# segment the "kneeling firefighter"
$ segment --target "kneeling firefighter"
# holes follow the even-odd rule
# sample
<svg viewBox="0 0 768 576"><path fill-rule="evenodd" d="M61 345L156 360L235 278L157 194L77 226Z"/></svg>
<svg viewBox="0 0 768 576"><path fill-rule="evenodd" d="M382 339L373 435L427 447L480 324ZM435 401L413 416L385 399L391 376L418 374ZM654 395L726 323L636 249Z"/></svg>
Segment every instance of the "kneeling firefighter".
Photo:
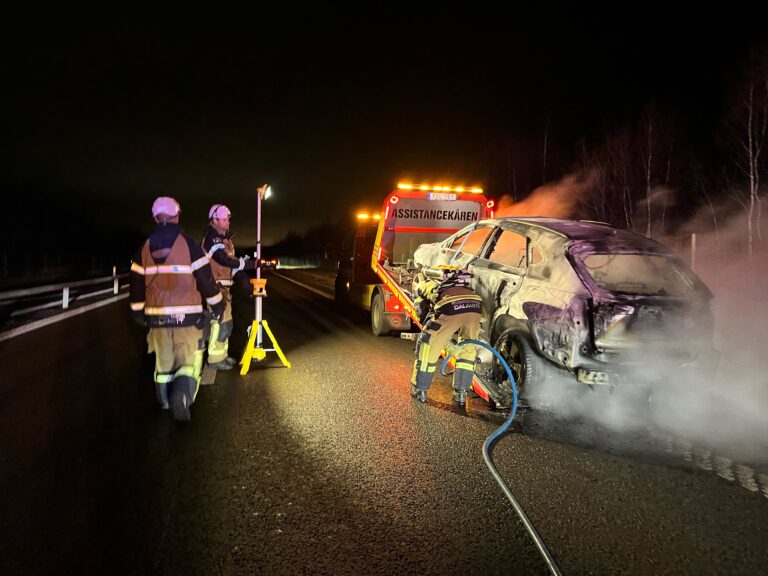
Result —
<svg viewBox="0 0 768 576"><path fill-rule="evenodd" d="M417 341L415 352L416 356L411 383L411 396L422 402L426 402L427 391L431 384L441 352L450 343L452 336L458 332L459 339L475 339L479 336L482 306L481 299L470 286L471 273L448 265L420 272L413 282L413 290L416 295L415 302L423 329ZM468 390L472 382L476 352L474 345L461 346L456 362L453 378L453 401L460 405L465 405ZM436 273L438 278L429 278Z"/></svg>

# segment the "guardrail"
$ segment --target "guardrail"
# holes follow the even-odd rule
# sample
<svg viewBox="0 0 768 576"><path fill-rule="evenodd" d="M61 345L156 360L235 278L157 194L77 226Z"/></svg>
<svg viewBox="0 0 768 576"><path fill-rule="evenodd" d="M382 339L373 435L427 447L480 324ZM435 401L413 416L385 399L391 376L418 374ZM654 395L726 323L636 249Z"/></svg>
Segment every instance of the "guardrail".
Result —
<svg viewBox="0 0 768 576"><path fill-rule="evenodd" d="M67 310L72 300L70 292L73 289L103 284L111 281L112 287L76 295L78 299L85 299L108 293L118 294L120 287L120 280L128 277L129 273L117 274L85 280L65 282L49 285L0 292L0 302L14 301L35 296L42 296L61 291L61 298L50 302L14 311L10 316L16 316L48 308L59 307Z"/></svg>

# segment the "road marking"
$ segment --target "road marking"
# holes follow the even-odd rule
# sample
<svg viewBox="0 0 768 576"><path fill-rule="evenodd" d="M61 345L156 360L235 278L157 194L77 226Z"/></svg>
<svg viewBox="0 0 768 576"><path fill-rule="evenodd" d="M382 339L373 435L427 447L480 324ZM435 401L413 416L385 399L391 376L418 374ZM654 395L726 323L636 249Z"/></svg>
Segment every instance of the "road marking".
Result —
<svg viewBox="0 0 768 576"><path fill-rule="evenodd" d="M214 384L217 372L215 368L210 367L209 365L205 365L202 371L200 381L200 385L210 385Z"/></svg>
<svg viewBox="0 0 768 576"><path fill-rule="evenodd" d="M757 480L761 488L763 495L768 499L768 475L758 474L757 476Z"/></svg>
<svg viewBox="0 0 768 576"><path fill-rule="evenodd" d="M0 341L7 340L32 331L64 320L127 298L130 295L126 293L82 307L73 309L58 315L32 322L28 324L0 333Z"/></svg>
<svg viewBox="0 0 768 576"><path fill-rule="evenodd" d="M729 459L724 457L716 456L714 459L714 469L718 476L729 481L734 481L735 479L734 473L732 469L733 461Z"/></svg>
<svg viewBox="0 0 768 576"><path fill-rule="evenodd" d="M730 482L734 482L753 493L760 493L768 499L768 475L758 473L749 466L738 464L729 458L713 455L712 451L697 447L691 443L657 431L651 431L650 436L665 452L681 456L684 460L705 471L714 472L720 477Z"/></svg>
<svg viewBox="0 0 768 576"><path fill-rule="evenodd" d="M742 465L735 465L735 474L738 481L741 486L752 492L759 492L759 487L755 478L755 471L750 467Z"/></svg>
<svg viewBox="0 0 768 576"><path fill-rule="evenodd" d="M706 471L712 471L713 467L711 458L712 454L711 450L698 449L698 448L694 450L694 464L698 467Z"/></svg>
<svg viewBox="0 0 768 576"><path fill-rule="evenodd" d="M277 276L302 287L323 297L330 300L334 300L334 296L321 291L311 286L305 284L296 280L278 273L272 272L271 274Z"/></svg>

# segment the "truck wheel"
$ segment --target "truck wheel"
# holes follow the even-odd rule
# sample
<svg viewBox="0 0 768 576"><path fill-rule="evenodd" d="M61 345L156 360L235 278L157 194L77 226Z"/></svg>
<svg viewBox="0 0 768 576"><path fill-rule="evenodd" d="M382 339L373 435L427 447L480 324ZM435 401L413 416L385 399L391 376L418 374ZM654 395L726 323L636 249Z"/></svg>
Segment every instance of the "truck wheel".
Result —
<svg viewBox="0 0 768 576"><path fill-rule="evenodd" d="M334 290L334 299L335 303L339 306L343 306L347 304L348 300L348 294L346 284L344 277L337 277L335 281Z"/></svg>
<svg viewBox="0 0 768 576"><path fill-rule="evenodd" d="M385 311L385 306L383 297L380 293L376 293L372 301L371 310L371 326L373 334L377 336L382 336L390 334L390 331L385 329L385 319L384 315Z"/></svg>

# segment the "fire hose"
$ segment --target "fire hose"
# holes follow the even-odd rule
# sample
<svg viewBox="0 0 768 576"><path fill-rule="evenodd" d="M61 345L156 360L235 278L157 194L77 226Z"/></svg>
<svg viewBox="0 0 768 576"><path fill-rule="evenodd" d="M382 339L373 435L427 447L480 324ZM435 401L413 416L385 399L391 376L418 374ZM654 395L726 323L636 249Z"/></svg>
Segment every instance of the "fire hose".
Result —
<svg viewBox="0 0 768 576"><path fill-rule="evenodd" d="M507 431L515 417L518 403L517 388L514 377L508 364L499 352L484 342L478 340L468 339L451 346L440 368L441 374L445 375L445 368L451 357L456 355L459 348L464 345L471 344L482 347L492 352L504 368L508 376L511 386L513 398L513 402L510 413L505 422L486 439L482 447L483 459L491 474L501 488L528 532L549 569L550 573L557 576L562 575L553 557L522 507L516 499L494 465L491 455L491 449L498 439Z"/></svg>

